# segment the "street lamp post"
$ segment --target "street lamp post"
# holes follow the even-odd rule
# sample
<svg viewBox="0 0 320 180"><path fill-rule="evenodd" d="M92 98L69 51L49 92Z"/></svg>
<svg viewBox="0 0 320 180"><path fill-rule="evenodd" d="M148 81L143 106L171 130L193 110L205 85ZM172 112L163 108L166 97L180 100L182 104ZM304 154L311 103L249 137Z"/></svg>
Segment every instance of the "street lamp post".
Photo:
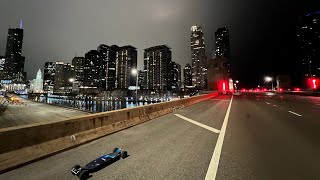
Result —
<svg viewBox="0 0 320 180"><path fill-rule="evenodd" d="M138 73L137 69L133 69L132 72L133 75L136 75L136 81L135 94L136 95L135 102L137 106L138 104L137 103L138 93L137 95L138 83Z"/></svg>
<svg viewBox="0 0 320 180"><path fill-rule="evenodd" d="M274 90L273 85L273 78L268 76L266 77L265 78L266 83L267 82L271 82L272 88L272 90Z"/></svg>
<svg viewBox="0 0 320 180"><path fill-rule="evenodd" d="M73 87L75 79L74 78L70 78L69 81L70 83L71 81L71 94L72 92L73 93ZM74 108L77 106L75 105L76 103L76 96L74 94L71 95L73 95L73 104Z"/></svg>

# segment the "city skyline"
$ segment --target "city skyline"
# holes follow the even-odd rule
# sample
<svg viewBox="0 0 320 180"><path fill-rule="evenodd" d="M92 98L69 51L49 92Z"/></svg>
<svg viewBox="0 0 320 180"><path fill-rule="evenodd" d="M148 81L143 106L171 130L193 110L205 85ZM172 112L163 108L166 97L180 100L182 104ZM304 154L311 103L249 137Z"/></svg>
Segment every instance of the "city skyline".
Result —
<svg viewBox="0 0 320 180"><path fill-rule="evenodd" d="M220 27L226 26L230 31L231 60L233 65L232 70L236 79L240 79L251 86L258 84L265 75L275 75L280 73L295 74L291 69L298 68L300 62L294 54L295 50L297 24L299 17L319 9L319 4L309 0L301 2L281 1L280 3L275 1L266 1L256 2L252 0L247 0L251 7L245 6L235 0L231 0L220 2L205 0L187 3L183 1L165 1L157 2L141 0L135 2L122 0L110 2L94 1L57 1L46 3L39 3L35 1L22 2L15 0L0 2L1 7L6 7L0 14L2 25L0 29L0 56L5 54L7 27L19 27L19 20L23 18L24 37L23 54L26 58L25 69L30 80L37 73L31 70L35 67L40 69L46 61L57 61L61 60L70 63L74 56L83 56L92 47L97 44L115 44L122 45L131 44L138 49L138 69L142 69L143 59L143 49L160 44L166 44L172 48L172 60L184 66L191 61L189 50L189 30L191 26L197 25L202 26L206 37L206 56L211 58L214 53L214 32ZM124 11L115 11L119 7L129 10ZM272 64L280 62L276 67ZM278 30L288 33L279 33ZM252 65L258 68L251 69ZM269 63L258 63L268 61ZM275 40L280 41L274 44ZM93 13L83 13L84 11ZM35 6L39 7L34 10Z"/></svg>
<svg viewBox="0 0 320 180"><path fill-rule="evenodd" d="M206 0L197 3L187 4L180 1L175 2L167 1L159 3L152 3L148 1L141 1L145 5L150 7L152 14L150 17L144 15L145 13L139 13L139 3L126 1L120 2L102 2L96 1L92 3L106 8L106 12L101 12L101 16L106 18L97 17L96 21L90 21L94 16L88 15L84 17L82 14L82 8L87 2L72 1L66 2L54 2L43 5L40 2L40 6L49 11L41 18L35 15L40 12L28 12L23 8L14 9L19 13L13 15L8 12L0 12L5 19L2 22L4 26L19 27L19 20L22 18L24 22L25 35L24 54L27 57L26 62L26 68L29 73L28 79L34 77L36 72L32 72L32 67L40 68L44 62L62 60L70 63L75 54L83 57L87 50L96 44L117 44L121 46L131 44L137 48L138 52L138 69L143 69L143 49L160 44L166 44L173 48L173 60L184 66L190 59L189 48L189 31L190 27L196 24L205 26L205 31L212 32L211 36L208 32L208 38L213 40L214 32L217 26L213 26L207 19L212 17L213 13L208 13L211 8L206 8L210 1ZM112 7L122 5L132 7L129 14L125 12L114 12ZM67 7L77 9L79 13L75 12L78 16L68 14L68 9L63 8L63 5ZM117 19L123 21L123 23L113 23L113 19L107 18L111 15L115 16L119 15ZM6 36L1 28L0 33L0 43L6 43L1 39ZM88 11L99 11L102 9L96 6L93 8L89 8ZM25 2L13 2L9 4L19 4L24 7ZM35 2L28 2L25 7L31 6ZM4 47L0 44L0 54L1 56ZM58 11L52 12L51 7ZM208 12L202 12L205 7ZM147 28L148 23L153 26ZM207 52L212 52L212 47ZM40 42L44 39L48 42ZM184 7L179 7L182 3ZM218 24L223 25L222 21ZM2 6L6 6L5 2ZM64 16L69 18L61 18ZM132 21L136 22L133 25ZM218 19L214 21L218 22Z"/></svg>

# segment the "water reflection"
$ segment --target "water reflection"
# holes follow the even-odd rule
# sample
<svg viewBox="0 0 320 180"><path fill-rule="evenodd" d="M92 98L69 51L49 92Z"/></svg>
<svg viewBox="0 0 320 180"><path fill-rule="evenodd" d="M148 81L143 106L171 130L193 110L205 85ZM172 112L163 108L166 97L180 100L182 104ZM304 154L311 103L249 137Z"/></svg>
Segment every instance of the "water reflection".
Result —
<svg viewBox="0 0 320 180"><path fill-rule="evenodd" d="M145 101L137 102L137 104L131 100L129 102L128 100L124 98L118 99L108 99L93 97L87 96L74 98L74 97L63 96L59 97L51 97L49 96L48 98L42 95L40 96L30 97L28 98L38 102L50 104L65 107L69 107L74 108L85 111L96 112L102 112L120 109L136 107L137 105L139 106L156 103L158 102ZM26 95L19 96L26 99L29 97Z"/></svg>

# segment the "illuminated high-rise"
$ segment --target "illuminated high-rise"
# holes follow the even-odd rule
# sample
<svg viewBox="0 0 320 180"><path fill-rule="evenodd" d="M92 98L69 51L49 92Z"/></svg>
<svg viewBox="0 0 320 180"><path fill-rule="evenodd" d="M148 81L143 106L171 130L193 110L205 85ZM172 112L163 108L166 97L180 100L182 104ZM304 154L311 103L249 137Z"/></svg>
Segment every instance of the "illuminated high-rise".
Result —
<svg viewBox="0 0 320 180"><path fill-rule="evenodd" d="M171 48L166 45L158 45L160 46L156 46L145 49L144 56L144 72L145 80L144 78L146 89L151 90L159 90L164 91L171 90L172 88L172 75L171 71L172 67L171 63L172 59L172 55Z"/></svg>
<svg viewBox="0 0 320 180"><path fill-rule="evenodd" d="M74 67L72 64L58 61L59 62L55 62L55 66L54 83L54 92L71 92L72 90L73 82L70 81L70 80L75 78L75 74Z"/></svg>
<svg viewBox="0 0 320 180"><path fill-rule="evenodd" d="M95 88L103 88L101 82L101 71L102 67L101 66L101 62L100 53L96 50L91 50L85 54L84 67L83 85L84 87Z"/></svg>
<svg viewBox="0 0 320 180"><path fill-rule="evenodd" d="M184 86L192 86L192 75L191 66L190 64L186 64L186 65L183 71L184 75Z"/></svg>
<svg viewBox="0 0 320 180"><path fill-rule="evenodd" d="M135 47L129 45L120 47L116 45L109 46L102 44L98 48L100 59L100 81L102 89L111 90L117 89L120 90L125 90L129 88L129 86L135 86L135 82L136 80L134 75L132 75L131 70L137 68L137 51Z"/></svg>
<svg viewBox="0 0 320 180"><path fill-rule="evenodd" d="M191 29L191 59L192 65L191 63L192 77L192 85L196 87L196 89L205 89L206 73L206 62L205 48L204 35L203 30L201 26L192 26Z"/></svg>
<svg viewBox="0 0 320 180"><path fill-rule="evenodd" d="M320 77L320 11L318 12L314 12L306 15L300 18L300 24L299 31L297 36L299 41L299 46L300 52L299 58L301 59L303 66L303 72L305 76L312 77Z"/></svg>
<svg viewBox="0 0 320 180"><path fill-rule="evenodd" d="M6 50L5 57L4 78L4 79L11 80L14 82L20 83L25 82L26 78L26 73L24 72L24 68L25 58L22 54L23 34L24 30L22 28L22 20L20 23L20 28L9 28L8 32Z"/></svg>
<svg viewBox="0 0 320 180"><path fill-rule="evenodd" d="M82 57L74 57L72 60L72 65L74 66L75 72L75 81L81 82L82 84L83 80L83 70L84 66L83 68L84 60L86 58Z"/></svg>
<svg viewBox="0 0 320 180"><path fill-rule="evenodd" d="M117 89L121 89L124 90L129 88L129 86L135 86L136 84L136 76L132 74L132 70L137 68L137 51L135 47L128 45L129 46L124 46L119 48L118 56L116 66L116 85Z"/></svg>
<svg viewBox="0 0 320 180"><path fill-rule="evenodd" d="M224 64L223 62L224 68L228 69L227 70L227 74L229 77L231 72L230 53L230 47L229 36L229 32L227 28L225 27L221 27L223 28L218 28L218 29L215 33L215 48L216 46L215 53L215 59L219 59L218 61L222 60L226 62Z"/></svg>
<svg viewBox="0 0 320 180"><path fill-rule="evenodd" d="M46 92L53 92L54 84L55 68L55 62L46 62L44 68L43 86L43 90Z"/></svg>
<svg viewBox="0 0 320 180"><path fill-rule="evenodd" d="M175 62L172 62L172 87L176 92L180 91L181 87L181 65Z"/></svg>
<svg viewBox="0 0 320 180"><path fill-rule="evenodd" d="M227 28L225 27L221 27L223 28L218 28L218 29L215 33L215 48L216 46L215 54L216 58L224 57L225 58L230 59L230 49L229 36L229 32Z"/></svg>

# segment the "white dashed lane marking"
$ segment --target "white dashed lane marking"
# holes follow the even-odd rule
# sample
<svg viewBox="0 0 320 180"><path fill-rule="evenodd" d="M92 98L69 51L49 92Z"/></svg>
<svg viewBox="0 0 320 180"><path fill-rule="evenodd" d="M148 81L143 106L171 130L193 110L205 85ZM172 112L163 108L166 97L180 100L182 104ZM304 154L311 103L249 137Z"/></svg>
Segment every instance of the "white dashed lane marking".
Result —
<svg viewBox="0 0 320 180"><path fill-rule="evenodd" d="M303 116L299 114L292 111L288 111L288 112L298 116L300 117Z"/></svg>

